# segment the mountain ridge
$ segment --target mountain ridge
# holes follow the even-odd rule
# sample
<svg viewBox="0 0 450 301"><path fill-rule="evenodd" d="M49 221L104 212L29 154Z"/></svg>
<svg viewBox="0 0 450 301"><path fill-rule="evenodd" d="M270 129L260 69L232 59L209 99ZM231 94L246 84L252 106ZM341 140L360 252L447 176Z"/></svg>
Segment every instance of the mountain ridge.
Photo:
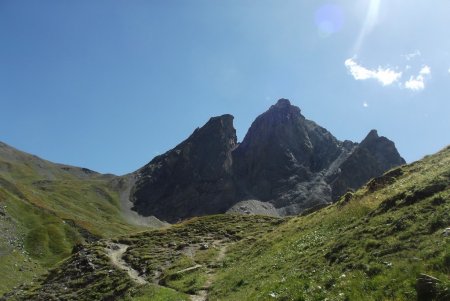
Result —
<svg viewBox="0 0 450 301"><path fill-rule="evenodd" d="M194 130L192 134L174 148L154 158L140 169L123 176L98 173L88 169L50 162L22 152L4 144L0 145L4 173L8 168L8 157L14 162L29 164L34 173L45 181L72 176L80 180L87 179L104 180L119 196L121 210L128 222L144 225L155 222L162 225L159 220L173 223L190 217L232 211L247 214L269 212L278 216L295 215L307 210L334 202L349 189L357 189L369 179L405 162L389 139L378 136L377 130L372 130L360 144L349 141L339 141L329 131L303 116L300 109L288 100L282 98L254 120L242 142L238 143L232 115L226 114L210 118L206 124ZM248 201L252 209L239 210L240 206L246 207Z"/></svg>
<svg viewBox="0 0 450 301"><path fill-rule="evenodd" d="M129 198L133 204L133 209L143 215L153 215L162 220L174 222L197 215L224 213L236 204L250 200L256 200L251 207L257 212L262 212L256 204L269 203L276 209L278 215L294 215L311 208L333 202L349 189L357 189L369 179L393 167L406 163L397 151L393 142L384 137L379 137L376 131L372 130L360 144L349 141L339 141L328 131L302 115L300 108L291 104L289 100L282 98L254 120L242 142L238 143L233 125L233 116L228 114L212 118L203 126L195 130L189 137L174 148L155 158L142 168L133 173L138 180L132 190ZM352 174L352 169L358 169L358 180ZM219 122L222 126L214 125L214 121ZM197 149L195 153L191 153L191 148ZM365 163L367 168L359 167Z"/></svg>

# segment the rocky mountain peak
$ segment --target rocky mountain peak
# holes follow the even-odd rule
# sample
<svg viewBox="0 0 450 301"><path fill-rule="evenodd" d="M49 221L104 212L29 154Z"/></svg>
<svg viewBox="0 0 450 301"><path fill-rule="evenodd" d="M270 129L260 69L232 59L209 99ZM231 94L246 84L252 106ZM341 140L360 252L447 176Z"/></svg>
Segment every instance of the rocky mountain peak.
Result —
<svg viewBox="0 0 450 301"><path fill-rule="evenodd" d="M270 122L281 123L290 120L305 119L301 114L300 108L296 106L291 104L291 102L287 99L282 98L277 101L277 103L271 106L267 112L259 116L264 116L265 119Z"/></svg>
<svg viewBox="0 0 450 301"><path fill-rule="evenodd" d="M372 129L359 145L356 146L349 156L340 166L340 173L331 182L333 194L333 200L336 200L349 189L356 189L365 183L368 179L382 175L383 173L392 168L406 163L404 159L401 157L396 148L394 142L383 136L379 136L377 130Z"/></svg>
<svg viewBox="0 0 450 301"><path fill-rule="evenodd" d="M163 155L157 157L136 173L137 180L131 194L131 200L134 204L134 209L143 215L153 215L163 220L171 222L194 216L225 212L235 204L251 200L252 208L266 202L272 213L276 211L281 215L297 214L308 208L324 205L335 200L348 189L359 187L372 177L405 162L398 153L393 142L384 137L378 136L377 130L372 130L360 144L349 141L341 142L325 129L302 115L301 110L287 99L282 98L255 119L241 143L237 145L236 132L233 126L233 116L228 114L213 117L202 127L197 129L183 142ZM255 212L263 212L256 207Z"/></svg>
<svg viewBox="0 0 450 301"><path fill-rule="evenodd" d="M209 120L204 126L195 130L192 135L178 146L176 148L184 147L186 143L187 144L200 144L201 152L204 150L212 151L211 147L216 148L212 145L216 144L217 148L226 147L224 148L229 149L234 148L237 143L236 131L233 125L234 117L229 114L225 114L220 116L212 117Z"/></svg>
<svg viewBox="0 0 450 301"><path fill-rule="evenodd" d="M379 136L376 130L371 130L364 140L360 143L359 147L367 150L375 159L382 170L386 170L391 168L395 166L401 165L406 163L404 159L400 155L397 150L394 142L383 136Z"/></svg>
<svg viewBox="0 0 450 301"><path fill-rule="evenodd" d="M380 138L376 129L372 129L363 140L361 143L361 145L369 144L372 143Z"/></svg>
<svg viewBox="0 0 450 301"><path fill-rule="evenodd" d="M305 118L302 116L298 107L291 105L290 101L286 99L280 99L277 103L271 106L268 110L257 117L249 129L240 146L241 149L251 148L261 144L275 144L281 146L287 144L297 144L298 140L302 138L306 141L307 139L304 127L304 122ZM307 148L309 148L308 143L302 143ZM283 141L282 144L278 142ZM298 139L293 139L295 137Z"/></svg>
<svg viewBox="0 0 450 301"><path fill-rule="evenodd" d="M278 108L287 108L292 106L290 101L288 99L282 98L278 100L276 104L271 107Z"/></svg>
<svg viewBox="0 0 450 301"><path fill-rule="evenodd" d="M307 194L300 192L297 183L312 181L314 173L324 169L340 155L341 143L326 130L303 116L299 108L293 105L286 99L280 99L275 105L255 119L243 141L233 153L233 165L235 180L238 185L238 196L243 199L252 199L271 202L279 207L289 205L296 202L304 202Z"/></svg>
<svg viewBox="0 0 450 301"><path fill-rule="evenodd" d="M184 141L164 154L155 158L136 173L137 180L132 192L131 200L134 204L134 210L144 215L154 215L166 221L174 222L187 217L223 212L230 207L234 192L231 182L231 169L232 163L231 152L237 144L236 132L233 126L233 115L227 114L210 118L205 125L197 129Z"/></svg>
<svg viewBox="0 0 450 301"><path fill-rule="evenodd" d="M230 114L223 114L223 115L212 117L209 120L203 127L204 128L211 126L217 126L223 128L223 129L234 130L233 122L234 118L234 116Z"/></svg>

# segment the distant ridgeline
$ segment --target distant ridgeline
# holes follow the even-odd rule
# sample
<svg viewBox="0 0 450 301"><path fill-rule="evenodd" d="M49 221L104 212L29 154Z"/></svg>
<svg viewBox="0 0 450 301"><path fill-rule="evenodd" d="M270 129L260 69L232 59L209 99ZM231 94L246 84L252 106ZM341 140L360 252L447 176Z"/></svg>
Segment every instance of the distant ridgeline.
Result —
<svg viewBox="0 0 450 301"><path fill-rule="evenodd" d="M298 107L294 106L286 99L281 99L267 111L256 118L242 142L237 144L236 132L233 126L233 115L224 115L211 118L204 126L195 130L188 138L173 149L155 158L149 163L135 172L126 176L131 186L129 200L134 204L132 209L145 216L153 216L168 222L174 222L191 217L218 213L233 212L265 214L279 216L292 215L323 206L335 201L348 190L357 189L371 178L377 176L394 167L405 163L391 140L377 135L377 130L372 130L361 143L337 140L330 132L304 117Z"/></svg>
<svg viewBox="0 0 450 301"><path fill-rule="evenodd" d="M53 163L22 152L2 143L0 147L0 184L11 197L3 196L9 200L16 198L26 201L23 206L30 204L51 212L75 227L77 233L86 239L128 231L128 224L162 226L166 222L173 223L190 217L229 212L278 216L294 215L320 208L335 201L347 191L357 189L373 177L379 176L389 169L405 163L392 141L377 134L373 129L362 142L340 141L325 129L304 117L298 107L294 106L286 99L280 99L265 112L256 118L242 142L238 144L232 114L213 117L202 127L197 129L184 141L138 170L125 176L102 175L87 169ZM105 224L107 220L117 221L118 227L111 228ZM110 217L105 219L93 218L94 213ZM16 214L20 215L22 209L17 209Z"/></svg>

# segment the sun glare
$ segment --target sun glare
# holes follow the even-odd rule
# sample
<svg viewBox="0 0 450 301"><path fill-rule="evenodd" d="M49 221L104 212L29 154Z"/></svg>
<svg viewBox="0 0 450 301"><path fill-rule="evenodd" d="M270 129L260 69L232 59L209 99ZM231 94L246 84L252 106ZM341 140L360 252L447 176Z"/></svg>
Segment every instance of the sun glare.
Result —
<svg viewBox="0 0 450 301"><path fill-rule="evenodd" d="M372 30L375 26L378 20L379 13L381 2L381 0L370 0L369 3L364 23L356 42L354 48L354 54L358 54L359 51L363 43L365 38Z"/></svg>

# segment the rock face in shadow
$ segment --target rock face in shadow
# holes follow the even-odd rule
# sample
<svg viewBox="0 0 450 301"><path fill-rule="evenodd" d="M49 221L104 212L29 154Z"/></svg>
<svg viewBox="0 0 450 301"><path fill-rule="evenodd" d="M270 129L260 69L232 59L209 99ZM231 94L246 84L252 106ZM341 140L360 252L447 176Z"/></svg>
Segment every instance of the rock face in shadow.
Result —
<svg viewBox="0 0 450 301"><path fill-rule="evenodd" d="M317 175L339 157L342 152L342 144L325 129L302 116L299 108L291 105L289 101L281 98L278 102L254 121L243 141L233 153L233 169L239 199L255 199L273 203L277 209L293 205L307 208L317 203L329 201L331 192L327 184ZM294 209L293 213L299 210Z"/></svg>
<svg viewBox="0 0 450 301"><path fill-rule="evenodd" d="M235 197L234 185L232 179L232 161L231 152L236 146L236 134L233 125L233 115L224 115L217 117L213 117L201 128L196 129L191 136L173 149L162 155L156 157L148 164L136 172L137 180L132 192L131 200L134 204L133 209L143 215L153 215L170 222L174 222L189 217L224 212L233 205Z"/></svg>
<svg viewBox="0 0 450 301"><path fill-rule="evenodd" d="M349 189L355 190L367 182L371 178L380 176L386 171L392 168L406 163L397 150L394 143L385 137L379 137L376 130L372 130L360 144L356 147L352 153L340 166L340 171L329 179L332 189L332 199L336 200Z"/></svg>
<svg viewBox="0 0 450 301"><path fill-rule="evenodd" d="M360 144L349 141L339 141L330 132L304 117L298 107L294 106L286 99L281 99L267 111L256 118L242 142L237 144L232 115L225 115L211 118L202 128L196 129L190 137L173 149L153 160L135 173L137 181L131 192L131 200L134 204L133 209L143 215L153 215L160 219L171 222L194 216L225 212L239 202L252 200L247 214L267 211L265 203L282 215L298 214L310 208L322 206L336 200L349 189L355 189L391 168L406 163L397 151L393 142L384 137L379 137L376 131L372 130Z"/></svg>

